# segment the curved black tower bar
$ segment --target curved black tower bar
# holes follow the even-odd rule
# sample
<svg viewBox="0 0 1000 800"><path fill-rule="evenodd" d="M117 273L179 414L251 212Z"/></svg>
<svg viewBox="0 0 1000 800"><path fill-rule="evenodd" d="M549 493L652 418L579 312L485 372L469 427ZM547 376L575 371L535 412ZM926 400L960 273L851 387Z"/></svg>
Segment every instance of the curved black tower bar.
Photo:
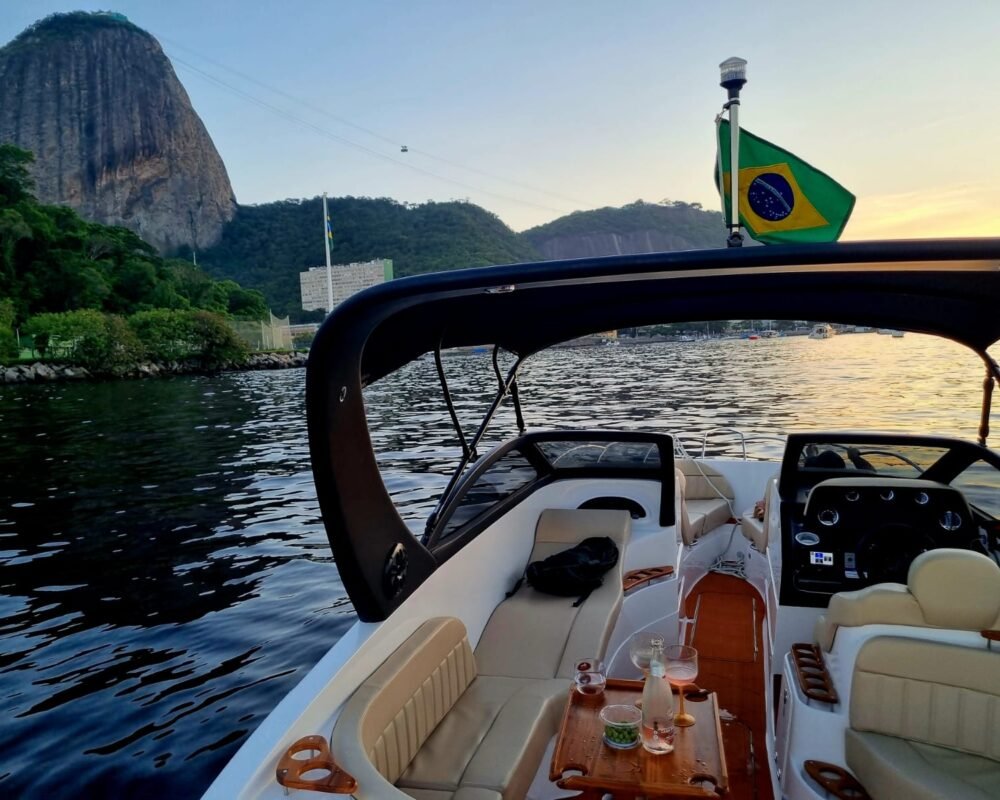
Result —
<svg viewBox="0 0 1000 800"><path fill-rule="evenodd" d="M1000 337L1000 239L880 242L679 252L472 269L400 279L355 295L332 313L318 333L310 355L307 376L307 415L313 471L323 518L343 581L361 620L384 620L436 567L434 556L411 535L396 511L381 480L366 423L362 388L437 347L485 345L502 347L520 359L560 341L595 332L667 322L744 318L750 308L755 318L807 318L933 334L954 340L975 350L986 363L990 385L1000 378L1000 370L985 350Z"/></svg>

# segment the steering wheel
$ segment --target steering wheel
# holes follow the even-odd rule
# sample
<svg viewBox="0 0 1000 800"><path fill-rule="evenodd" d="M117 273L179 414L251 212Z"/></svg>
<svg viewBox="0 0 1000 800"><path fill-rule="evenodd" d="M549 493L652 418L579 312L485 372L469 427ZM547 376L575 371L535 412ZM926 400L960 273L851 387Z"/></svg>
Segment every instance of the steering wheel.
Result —
<svg viewBox="0 0 1000 800"><path fill-rule="evenodd" d="M906 583L910 564L919 555L938 546L933 536L926 531L905 523L891 522L882 525L863 535L857 544L856 561L858 572L872 583L882 583L887 582Z"/></svg>

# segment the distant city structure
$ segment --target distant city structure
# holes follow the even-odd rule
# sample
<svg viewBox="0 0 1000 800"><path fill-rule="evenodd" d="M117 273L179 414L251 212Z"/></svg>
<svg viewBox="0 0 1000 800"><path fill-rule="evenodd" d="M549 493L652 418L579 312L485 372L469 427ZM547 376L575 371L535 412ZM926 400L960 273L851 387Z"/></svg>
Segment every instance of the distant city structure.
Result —
<svg viewBox="0 0 1000 800"><path fill-rule="evenodd" d="M393 263L391 259L376 259L371 261L336 265L332 265L333 301L335 307L352 295L364 289L393 279ZM303 311L327 310L327 270L325 266L319 266L300 273L300 282Z"/></svg>

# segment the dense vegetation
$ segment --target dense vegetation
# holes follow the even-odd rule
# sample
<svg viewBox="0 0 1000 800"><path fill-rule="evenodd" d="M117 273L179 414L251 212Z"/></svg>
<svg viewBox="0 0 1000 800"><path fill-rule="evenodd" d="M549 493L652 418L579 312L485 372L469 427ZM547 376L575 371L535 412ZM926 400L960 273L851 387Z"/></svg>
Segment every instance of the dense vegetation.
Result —
<svg viewBox="0 0 1000 800"><path fill-rule="evenodd" d="M17 355L14 327L39 337L42 349L100 370L105 362L110 370L143 357L163 357L163 350L153 343L163 332L149 333L149 322L131 324L158 309L174 312L172 316L158 316L159 323L176 327L174 352L218 358L222 351L237 355L241 349L224 321L226 317L261 320L268 312L262 295L230 281L216 281L188 262L162 259L153 248L129 230L87 222L69 208L41 204L32 196L29 170L31 154L12 145L0 143L0 359L9 360ZM142 330L150 334L143 341Z"/></svg>
<svg viewBox="0 0 1000 800"><path fill-rule="evenodd" d="M30 25L3 48L9 53L21 47L30 47L42 42L58 42L77 37L81 34L104 29L122 28L149 36L146 32L133 24L122 14L110 12L93 12L76 11L65 13L55 13L38 20Z"/></svg>
<svg viewBox="0 0 1000 800"><path fill-rule="evenodd" d="M537 259L539 255L496 216L478 206L461 202L408 205L390 199L343 197L328 200L330 218L334 232L332 263L346 263L382 258L392 259L395 277L466 267L518 262ZM322 312L302 312L298 272L324 264L322 198L315 198L239 207L235 218L225 226L222 240L216 247L198 254L198 260L211 274L232 279L263 292L277 315L291 315L294 320L322 319Z"/></svg>
<svg viewBox="0 0 1000 800"><path fill-rule="evenodd" d="M547 239L577 234L624 233L650 230L667 232L686 248L724 246L725 230L720 213L704 211L700 205L666 201L658 205L641 201L622 207L577 212L517 235L497 217L474 204L455 202L408 205L385 198L376 199L347 197L329 199L330 216L334 230L334 264L382 258L392 258L396 277L466 267L540 260L540 248ZM298 272L324 263L321 198L240 207L234 220L226 225L220 245L199 254L199 262L211 273L261 290L277 313L290 315L294 321L320 321L323 312L302 312Z"/></svg>
<svg viewBox="0 0 1000 800"><path fill-rule="evenodd" d="M639 231L656 230L666 232L687 242L691 248L713 248L725 245L726 230L721 212L704 210L700 204L665 200L657 204L639 201L620 207L607 207L590 211L578 211L523 232L521 236L538 249L545 241L556 237L600 233L627 234Z"/></svg>

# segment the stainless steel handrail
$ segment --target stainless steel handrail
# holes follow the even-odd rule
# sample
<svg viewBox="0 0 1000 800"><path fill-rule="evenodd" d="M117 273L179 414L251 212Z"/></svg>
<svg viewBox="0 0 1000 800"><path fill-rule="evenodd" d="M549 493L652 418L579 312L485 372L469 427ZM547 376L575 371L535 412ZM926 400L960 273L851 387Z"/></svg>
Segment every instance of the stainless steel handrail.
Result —
<svg viewBox="0 0 1000 800"><path fill-rule="evenodd" d="M739 437L741 448L743 461L748 461L747 446L747 440L754 441L759 440L772 441L784 444L786 436L777 434L746 434L741 430L733 428L714 428L708 430L703 433L701 446L701 458L705 458L706 456L708 438L713 435L720 434L727 434Z"/></svg>

